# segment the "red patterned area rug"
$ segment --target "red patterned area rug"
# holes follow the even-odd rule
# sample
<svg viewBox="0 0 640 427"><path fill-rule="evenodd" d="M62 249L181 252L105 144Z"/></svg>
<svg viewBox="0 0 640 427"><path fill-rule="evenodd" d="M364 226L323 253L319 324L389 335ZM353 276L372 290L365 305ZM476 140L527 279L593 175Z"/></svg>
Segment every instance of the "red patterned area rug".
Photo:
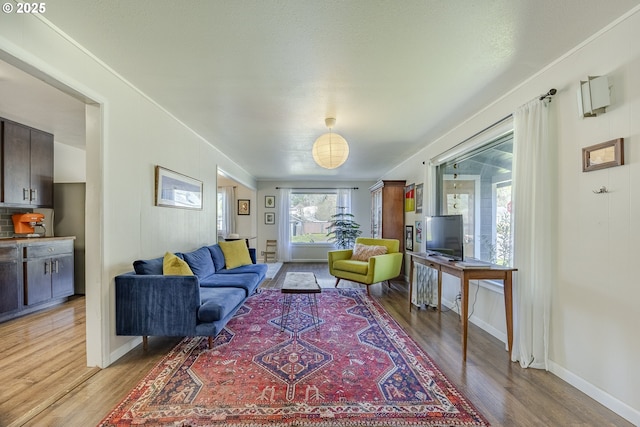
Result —
<svg viewBox="0 0 640 427"><path fill-rule="evenodd" d="M487 422L438 369L431 360L376 301L359 289L324 289L317 297L319 316L316 322L310 299L302 295L295 295L290 312L282 319L282 294L277 290L265 290L249 299L214 341L214 349L209 349L205 338L186 338L174 348L102 422L99 426L312 426L489 426Z"/></svg>

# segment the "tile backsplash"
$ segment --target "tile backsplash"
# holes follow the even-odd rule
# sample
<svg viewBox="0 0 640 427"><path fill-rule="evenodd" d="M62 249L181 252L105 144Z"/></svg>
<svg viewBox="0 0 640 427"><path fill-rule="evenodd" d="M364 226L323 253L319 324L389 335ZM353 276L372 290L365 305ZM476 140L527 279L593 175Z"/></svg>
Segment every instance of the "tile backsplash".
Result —
<svg viewBox="0 0 640 427"><path fill-rule="evenodd" d="M14 228L11 216L16 213L20 213L33 212L33 209L17 208L12 208L0 207L0 238L5 237L13 237L14 233Z"/></svg>

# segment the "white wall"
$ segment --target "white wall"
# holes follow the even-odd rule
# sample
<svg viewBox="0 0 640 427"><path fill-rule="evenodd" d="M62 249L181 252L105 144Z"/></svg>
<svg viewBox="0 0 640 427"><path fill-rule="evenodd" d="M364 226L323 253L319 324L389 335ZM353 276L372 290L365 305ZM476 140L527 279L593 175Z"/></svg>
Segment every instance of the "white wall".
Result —
<svg viewBox="0 0 640 427"><path fill-rule="evenodd" d="M433 186L429 168L422 164L514 111L519 106L552 88L559 89L550 106L555 120L558 162L557 205L551 207L557 219L555 227L559 269L553 285L550 344L551 371L636 424L640 424L640 368L637 363L640 350L637 328L640 292L635 264L640 257L640 71L640 9L636 8L635 13L631 13L590 40L558 60L474 116L434 141L424 141L425 149L385 175L384 179L404 179L409 176ZM579 81L590 75L610 75L613 101L606 114L593 118L579 118L577 109L576 94ZM625 139L625 166L586 173L582 173L581 148L620 137ZM481 287L472 320L504 340L504 311L501 296ZM451 299L459 286L457 280L445 280L443 296ZM612 191L608 194L598 196L592 192L604 185ZM407 214L407 221L411 220L412 214Z"/></svg>
<svg viewBox="0 0 640 427"><path fill-rule="evenodd" d="M82 149L70 146L59 142L54 142L54 183L79 183L86 182L86 151Z"/></svg>
<svg viewBox="0 0 640 427"><path fill-rule="evenodd" d="M278 226L280 215L280 191L275 187L294 188L349 188L358 187L358 190L352 190L352 213L356 222L360 224L363 238L371 235L371 197L369 189L376 181L315 181L311 182L289 181L258 181L257 206L258 239L257 254L259 259L268 239L278 239ZM296 245L292 252L292 262L327 262L327 251L335 249L334 245ZM264 212L275 212L276 218L276 225L264 225ZM276 209L265 208L264 196L276 196Z"/></svg>
<svg viewBox="0 0 640 427"><path fill-rule="evenodd" d="M23 62L43 72L62 85L79 92L96 103L87 107L86 181L87 185L87 353L89 366L106 366L138 343L140 338L120 337L115 335L114 276L132 269L132 260L160 256L167 250L186 251L216 240L216 175L218 165L246 186L256 188L251 175L117 76L101 63L35 16L30 15L0 14L0 51L7 62ZM204 206L203 211L154 207L154 165L159 165L204 181Z"/></svg>

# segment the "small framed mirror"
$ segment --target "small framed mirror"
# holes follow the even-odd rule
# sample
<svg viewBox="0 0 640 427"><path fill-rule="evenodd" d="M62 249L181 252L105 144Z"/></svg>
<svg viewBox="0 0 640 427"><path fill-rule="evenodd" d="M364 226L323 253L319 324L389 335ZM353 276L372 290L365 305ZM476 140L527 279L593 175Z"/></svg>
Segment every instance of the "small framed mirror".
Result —
<svg viewBox="0 0 640 427"><path fill-rule="evenodd" d="M587 172L622 165L624 164L624 159L623 138L619 138L613 140L587 147L582 149L583 168L583 172Z"/></svg>

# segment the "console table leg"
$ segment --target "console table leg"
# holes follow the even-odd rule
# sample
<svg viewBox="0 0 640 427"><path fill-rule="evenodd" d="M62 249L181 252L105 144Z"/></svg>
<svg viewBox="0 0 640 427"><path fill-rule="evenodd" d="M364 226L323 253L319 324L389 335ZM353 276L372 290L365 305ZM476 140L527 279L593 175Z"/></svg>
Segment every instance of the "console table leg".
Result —
<svg viewBox="0 0 640 427"><path fill-rule="evenodd" d="M413 311L412 310L412 302L413 284L414 264L413 258L411 256L410 262L409 283L409 298L408 296L409 302L409 312Z"/></svg>
<svg viewBox="0 0 640 427"><path fill-rule="evenodd" d="M506 324L508 345L509 357L512 353L513 339L513 310L512 306L513 302L512 291L512 274L510 271L506 273L504 280L504 290L505 310Z"/></svg>
<svg viewBox="0 0 640 427"><path fill-rule="evenodd" d="M469 279L465 276L462 281L461 296L461 311L462 333L462 351L463 361L466 361L467 344L468 326L468 303Z"/></svg>

